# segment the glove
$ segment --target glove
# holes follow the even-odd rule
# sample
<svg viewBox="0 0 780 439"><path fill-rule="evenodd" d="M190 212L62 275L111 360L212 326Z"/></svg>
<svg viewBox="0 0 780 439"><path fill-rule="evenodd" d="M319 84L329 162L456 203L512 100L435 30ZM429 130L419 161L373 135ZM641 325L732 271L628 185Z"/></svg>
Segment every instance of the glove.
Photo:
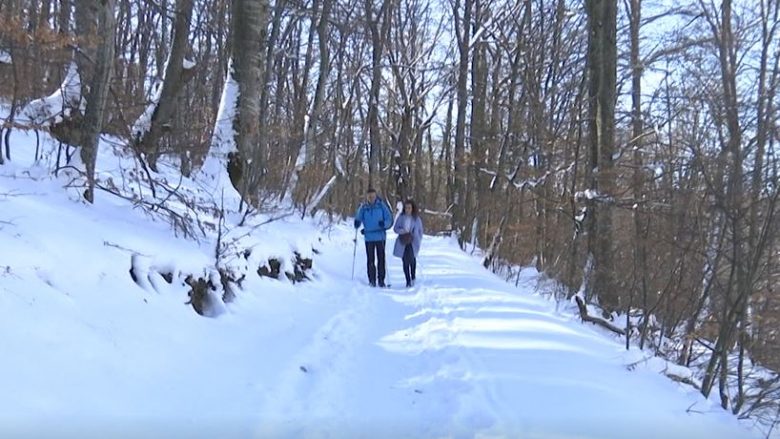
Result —
<svg viewBox="0 0 780 439"><path fill-rule="evenodd" d="M361 223L360 220L356 219L354 221L354 227L355 229L359 228Z"/></svg>
<svg viewBox="0 0 780 439"><path fill-rule="evenodd" d="M363 230L360 230L361 235L365 235L365 229L361 229Z"/></svg>
<svg viewBox="0 0 780 439"><path fill-rule="evenodd" d="M379 226L382 228L386 227L385 226L385 224L383 220L380 220L379 222Z"/></svg>

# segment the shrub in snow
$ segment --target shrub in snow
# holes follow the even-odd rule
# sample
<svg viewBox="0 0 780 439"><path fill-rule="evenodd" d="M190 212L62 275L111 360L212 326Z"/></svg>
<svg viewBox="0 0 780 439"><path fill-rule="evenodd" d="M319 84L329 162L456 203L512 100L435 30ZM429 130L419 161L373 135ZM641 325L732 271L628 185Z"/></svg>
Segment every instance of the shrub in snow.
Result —
<svg viewBox="0 0 780 439"><path fill-rule="evenodd" d="M311 258L306 258L302 257L298 251L294 252L295 258L293 262L293 273L286 272L286 276L294 283L306 281L310 279L307 273L313 266L313 262Z"/></svg>
<svg viewBox="0 0 780 439"><path fill-rule="evenodd" d="M225 303L230 303L235 299L236 295L234 287L237 285L240 289L242 283L246 278L246 274L242 274L238 277L230 270L225 268L221 268L217 271L219 272L220 280L223 290L222 301Z"/></svg>
<svg viewBox="0 0 780 439"><path fill-rule="evenodd" d="M309 273L313 266L313 259L302 256L299 252L295 251L292 260L292 271L284 271L286 278L294 283L312 280ZM281 258L268 258L268 265L261 265L257 271L258 275L262 277L268 277L274 279L280 279L282 271L282 262Z"/></svg>
<svg viewBox="0 0 780 439"><path fill-rule="evenodd" d="M185 281L191 288L188 294L190 299L187 303L192 305L196 312L200 315L208 317L217 317L223 310L221 300L217 295L217 287L214 283L212 278L195 278L190 274Z"/></svg>
<svg viewBox="0 0 780 439"><path fill-rule="evenodd" d="M260 266L257 271L259 276L263 277L267 277L275 279L279 279L281 272L281 263L279 259L275 258L269 258L267 265Z"/></svg>

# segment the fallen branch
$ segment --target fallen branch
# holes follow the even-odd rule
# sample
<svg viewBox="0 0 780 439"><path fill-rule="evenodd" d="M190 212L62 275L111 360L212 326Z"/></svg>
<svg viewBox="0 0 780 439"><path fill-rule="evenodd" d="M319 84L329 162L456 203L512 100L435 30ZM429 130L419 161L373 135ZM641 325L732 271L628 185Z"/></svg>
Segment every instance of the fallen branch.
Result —
<svg viewBox="0 0 780 439"><path fill-rule="evenodd" d="M697 390L701 390L700 385L690 378L677 375L668 371L664 371L664 375L670 379L676 382L688 385L693 387Z"/></svg>
<svg viewBox="0 0 780 439"><path fill-rule="evenodd" d="M448 212L443 212L435 211L427 209L424 209L423 212L424 213L428 215L445 217L449 218L452 217L452 213Z"/></svg>
<svg viewBox="0 0 780 439"><path fill-rule="evenodd" d="M304 212L309 212L313 215L316 211L316 209L322 200L331 190L338 179L339 175L337 174L332 176L329 180L320 190L310 203L305 208Z"/></svg>
<svg viewBox="0 0 780 439"><path fill-rule="evenodd" d="M643 357L643 358L639 360L626 365L626 369L630 371L634 371L637 367L638 366L643 363L647 363L651 358L655 358L652 356L648 357Z"/></svg>
<svg viewBox="0 0 780 439"><path fill-rule="evenodd" d="M118 249L126 252L132 254L138 254L142 256L149 257L151 257L151 255L143 254L136 251L132 249L125 247L122 246L109 241L104 240L103 245L107 247L110 247Z"/></svg>
<svg viewBox="0 0 780 439"><path fill-rule="evenodd" d="M151 214L163 212L167 214L168 218L175 230L179 230L187 237L192 238L197 241L198 237L194 226L197 226L202 236L206 236L206 232L200 221L194 221L190 218L179 213L168 207L136 197L123 194L116 188L102 185L100 182L96 182L96 188L132 203L133 205L142 207L147 213Z"/></svg>
<svg viewBox="0 0 780 439"><path fill-rule="evenodd" d="M704 414L705 412L697 410L694 410L693 408L697 403L698 402L694 402L686 409L686 413L693 413L700 414Z"/></svg>
<svg viewBox="0 0 780 439"><path fill-rule="evenodd" d="M586 306L581 297L575 295L575 300L579 309L580 317L585 322L593 323L611 331L619 335L624 336L625 334L625 330L616 326L609 322L601 318L595 317L588 314Z"/></svg>

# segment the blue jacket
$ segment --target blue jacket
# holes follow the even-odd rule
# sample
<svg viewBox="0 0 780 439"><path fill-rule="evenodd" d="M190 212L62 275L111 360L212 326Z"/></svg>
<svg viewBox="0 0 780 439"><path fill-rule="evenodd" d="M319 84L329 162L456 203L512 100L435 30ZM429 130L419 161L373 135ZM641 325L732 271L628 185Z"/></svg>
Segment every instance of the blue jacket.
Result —
<svg viewBox="0 0 780 439"><path fill-rule="evenodd" d="M393 218L388 206L381 198L377 197L373 204L363 203L357 210L355 217L355 229L363 225L365 241L369 242L386 241L386 230L390 229L393 225Z"/></svg>

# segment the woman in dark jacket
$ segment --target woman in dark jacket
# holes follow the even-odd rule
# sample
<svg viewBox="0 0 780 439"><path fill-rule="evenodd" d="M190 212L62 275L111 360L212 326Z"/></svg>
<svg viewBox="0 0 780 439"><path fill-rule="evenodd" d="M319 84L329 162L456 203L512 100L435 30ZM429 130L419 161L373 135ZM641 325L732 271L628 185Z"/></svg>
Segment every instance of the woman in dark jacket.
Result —
<svg viewBox="0 0 780 439"><path fill-rule="evenodd" d="M418 211L417 205L413 200L409 199L404 204L404 212L397 217L394 227L394 231L399 235L395 243L393 252L394 256L401 258L403 262L403 268L406 279L406 287L413 287L416 277L416 258L420 249L423 232L423 224Z"/></svg>

